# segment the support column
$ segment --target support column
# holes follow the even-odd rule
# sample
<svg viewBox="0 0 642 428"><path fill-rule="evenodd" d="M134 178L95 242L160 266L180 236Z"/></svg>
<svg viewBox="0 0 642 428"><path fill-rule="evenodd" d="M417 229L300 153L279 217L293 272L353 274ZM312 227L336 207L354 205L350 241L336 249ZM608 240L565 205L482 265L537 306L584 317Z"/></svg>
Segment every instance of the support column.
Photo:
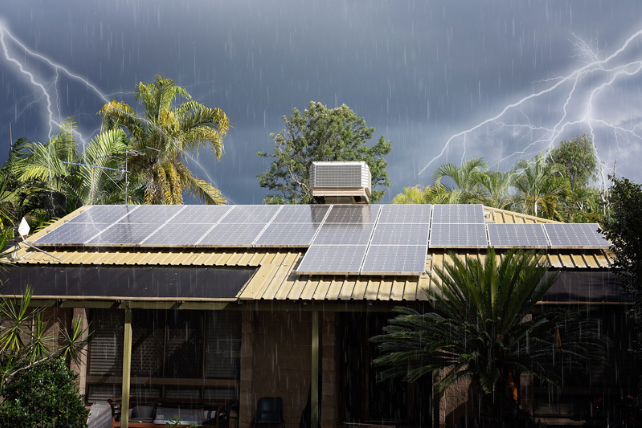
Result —
<svg viewBox="0 0 642 428"><path fill-rule="evenodd" d="M254 397L253 384L254 386L254 333L253 326L254 312L245 309L242 313L242 327L240 371L239 418L239 428L249 428L251 427L256 405Z"/></svg>
<svg viewBox="0 0 642 428"><path fill-rule="evenodd" d="M321 388L320 411L320 418L321 428L334 428L338 426L337 422L338 408L338 398L336 382L337 373L336 366L336 333L335 312L325 312L322 314L321 327Z"/></svg>
<svg viewBox="0 0 642 428"><path fill-rule="evenodd" d="M311 428L318 428L319 424L319 405L318 386L319 364L319 314L317 310L313 310L312 313L312 341L311 364Z"/></svg>
<svg viewBox="0 0 642 428"><path fill-rule="evenodd" d="M125 313L124 333L123 354L122 387L121 420L121 428L129 428L129 410L130 388L131 363L132 345L132 313L128 303L126 304Z"/></svg>

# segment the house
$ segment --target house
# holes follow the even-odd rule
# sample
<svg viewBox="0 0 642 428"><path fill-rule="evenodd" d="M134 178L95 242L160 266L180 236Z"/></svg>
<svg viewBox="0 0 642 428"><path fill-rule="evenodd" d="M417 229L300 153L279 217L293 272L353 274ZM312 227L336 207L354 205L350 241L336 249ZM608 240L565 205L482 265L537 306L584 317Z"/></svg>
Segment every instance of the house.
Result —
<svg viewBox="0 0 642 428"><path fill-rule="evenodd" d="M33 285L35 304L46 307L61 324L78 315L90 325L91 335L86 360L76 368L88 403L126 395L177 398L222 398L235 402L239 428L250 428L259 397L282 396L287 428L319 424L324 428L342 425L432 426L435 416L441 426L453 426L466 396L453 391L434 404L430 378L409 385L399 380L379 382L371 361L377 350L368 338L380 333L394 306L406 305L425 310L430 305L422 290L432 286L430 271L448 261L448 250L460 257L483 257L489 244L501 254L511 248L541 248L551 268L563 274L540 305L582 305L595 308L614 344L610 351L612 364L582 380L570 380L563 390L554 391L523 381L521 403L543 417L586 417L594 398L638 394L640 369L628 353L627 321L623 308L629 304L627 296L618 288L609 269L609 245L595 230L595 225L566 225L512 212L475 205L154 206L84 206L29 238L30 246L22 244L15 255L18 267L6 272L4 295L20 295L27 284Z"/></svg>

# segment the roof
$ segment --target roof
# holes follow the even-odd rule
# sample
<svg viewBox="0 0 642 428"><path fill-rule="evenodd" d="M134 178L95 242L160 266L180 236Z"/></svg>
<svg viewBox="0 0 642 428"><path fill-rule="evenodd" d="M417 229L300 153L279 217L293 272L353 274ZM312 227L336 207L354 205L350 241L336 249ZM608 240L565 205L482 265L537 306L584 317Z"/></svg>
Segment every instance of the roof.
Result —
<svg viewBox="0 0 642 428"><path fill-rule="evenodd" d="M173 248L169 249L137 247L109 247L67 248L61 247L47 248L44 253L22 244L16 255L18 265L117 266L148 267L159 266L194 267L246 267L256 268L255 273L235 297L239 301L384 301L395 302L428 300L422 290L432 285L429 273L418 276L398 276L374 275L370 276L328 275L301 275L294 271L305 254L306 248ZM602 249L564 249L554 250L550 249L545 252L545 258L552 268L579 271L606 270L609 266L610 251ZM484 207L487 221L497 223L552 223L547 220L508 211ZM429 249L426 261L426 271L431 272L434 268L442 266L448 259L449 249ZM82 212L81 208L30 237L30 242L54 229ZM485 258L485 250L454 249L455 256L462 258L466 257ZM505 251L497 251L501 256Z"/></svg>

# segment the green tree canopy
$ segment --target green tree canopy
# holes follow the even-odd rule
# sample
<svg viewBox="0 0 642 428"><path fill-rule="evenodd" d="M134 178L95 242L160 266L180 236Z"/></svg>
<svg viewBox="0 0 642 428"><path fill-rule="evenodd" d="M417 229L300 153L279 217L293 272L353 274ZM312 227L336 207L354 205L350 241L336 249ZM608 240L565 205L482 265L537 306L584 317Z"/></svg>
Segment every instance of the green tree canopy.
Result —
<svg viewBox="0 0 642 428"><path fill-rule="evenodd" d="M122 129L130 136L130 147L139 155L131 157L128 167L134 179L141 180L144 187L144 202L150 204L181 204L183 201L182 192L187 191L209 204L225 203L225 199L212 184L193 175L186 165L186 156L197 153L200 147L210 148L219 160L223 152L223 138L229 130L230 123L224 112L218 108L210 108L191 100L191 96L184 88L177 86L172 79L157 76L153 83L140 83L135 91L135 98L144 106L144 116L139 116L134 109L125 103L112 101L104 106L99 112L103 118L103 130ZM178 95L189 100L179 105L174 105Z"/></svg>
<svg viewBox="0 0 642 428"><path fill-rule="evenodd" d="M378 187L390 187L386 168L388 164L384 157L391 152L392 143L383 136L370 148L367 144L376 129L372 127L367 127L364 119L358 116L346 105L330 109L318 102L310 102L308 107L302 114L296 107L293 114L288 117L283 117L286 128L277 134L270 134L274 148L272 154L258 152L259 157L271 158L273 161L269 169L257 176L260 186L273 192L263 200L268 203L310 203L312 198L309 180L309 171L313 161L365 161L369 166L372 178L372 187L371 202L378 202L383 196L386 190L374 190Z"/></svg>
<svg viewBox="0 0 642 428"><path fill-rule="evenodd" d="M642 210L642 185L634 183L625 178L619 179L611 176L612 184L609 200L610 204L610 215L604 223L603 231L606 237L612 244L611 248L615 254L612 265L620 283L635 300L631 313L634 320L639 327L637 331L637 351L642 353L642 300L642 224L640 217Z"/></svg>
<svg viewBox="0 0 642 428"><path fill-rule="evenodd" d="M565 170L565 175L568 179L571 189L587 188L591 179L597 178L599 165L597 158L594 144L591 137L585 133L570 140L565 139L559 142L551 151L547 159L548 163L552 165L556 164L564 166Z"/></svg>

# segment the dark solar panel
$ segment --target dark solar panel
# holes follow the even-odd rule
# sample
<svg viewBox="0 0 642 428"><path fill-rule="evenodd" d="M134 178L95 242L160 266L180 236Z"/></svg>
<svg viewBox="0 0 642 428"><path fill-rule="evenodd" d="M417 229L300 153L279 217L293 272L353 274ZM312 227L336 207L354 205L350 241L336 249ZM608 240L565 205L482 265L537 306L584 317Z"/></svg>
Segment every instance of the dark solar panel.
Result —
<svg viewBox="0 0 642 428"><path fill-rule="evenodd" d="M72 219L68 222L77 223L113 223L122 217L137 210L141 206L137 205L98 205L90 207L85 211Z"/></svg>
<svg viewBox="0 0 642 428"><path fill-rule="evenodd" d="M284 205L273 220L273 223L320 223L324 218L330 207L329 205Z"/></svg>
<svg viewBox="0 0 642 428"><path fill-rule="evenodd" d="M265 228L266 224L261 223L239 224L234 223L232 224L218 224L205 235L197 244L204 246L239 246L250 247L261 231Z"/></svg>
<svg viewBox="0 0 642 428"><path fill-rule="evenodd" d="M152 235L147 238L144 242L141 242L142 245L158 245L181 246L179 245L190 246L194 245L215 225L211 224L180 224L165 224Z"/></svg>
<svg viewBox="0 0 642 428"><path fill-rule="evenodd" d="M261 223L265 224L269 222L274 215L281 207L277 205L235 205L227 215L220 220L220 223Z"/></svg>
<svg viewBox="0 0 642 428"><path fill-rule="evenodd" d="M548 223L543 225L550 240L551 248L607 248L611 245L603 235L597 232L599 225L595 223L569 224L560 224Z"/></svg>
<svg viewBox="0 0 642 428"><path fill-rule="evenodd" d="M543 228L542 224L491 224L487 224L490 246L498 248L548 248L549 243Z"/></svg>
<svg viewBox="0 0 642 428"><path fill-rule="evenodd" d="M336 224L332 224L324 223L314 241L314 245L349 245L368 244L371 236L374 225L374 223L370 223Z"/></svg>
<svg viewBox="0 0 642 428"><path fill-rule="evenodd" d="M258 246L309 246L315 233L319 227L318 224L295 223L289 224L283 223L277 224L272 222L254 244Z"/></svg>
<svg viewBox="0 0 642 428"><path fill-rule="evenodd" d="M333 205L332 209L328 215L325 223L338 223L342 224L349 223L374 223L381 207L380 205Z"/></svg>
<svg viewBox="0 0 642 428"><path fill-rule="evenodd" d="M36 244L58 244L81 245L111 225L104 223L75 223L67 222L35 241Z"/></svg>
<svg viewBox="0 0 642 428"><path fill-rule="evenodd" d="M408 275L420 275L424 273L426 269L426 262L427 246L371 246L369 247L361 273L366 274Z"/></svg>
<svg viewBox="0 0 642 428"><path fill-rule="evenodd" d="M428 245L429 229L429 224L384 224L378 223L372 236L371 245Z"/></svg>
<svg viewBox="0 0 642 428"><path fill-rule="evenodd" d="M321 245L319 246L311 246L307 251L304 257L296 271L300 274L359 274L360 268L364 258L367 246L349 246L345 245L329 246Z"/></svg>
<svg viewBox="0 0 642 428"><path fill-rule="evenodd" d="M137 245L161 226L160 224L137 223L135 224L116 224L106 229L98 236L85 243L89 244L103 244L126 245Z"/></svg>
<svg viewBox="0 0 642 428"><path fill-rule="evenodd" d="M488 244L486 233L486 228L484 224L433 224L431 229L430 242L429 246L432 248L486 248Z"/></svg>
<svg viewBox="0 0 642 428"><path fill-rule="evenodd" d="M118 221L118 223L164 223L166 222L175 215L186 208L186 206L178 205L140 205L137 210L135 210L129 213Z"/></svg>
<svg viewBox="0 0 642 428"><path fill-rule="evenodd" d="M381 214L377 223L405 224L406 223L430 223L431 205L384 205L381 209Z"/></svg>
<svg viewBox="0 0 642 428"><path fill-rule="evenodd" d="M483 208L483 205L457 204L441 204L439 205L434 205L432 221L433 224L458 223L473 223L484 224L485 220Z"/></svg>
<svg viewBox="0 0 642 428"><path fill-rule="evenodd" d="M178 223L195 224L199 223L208 224L213 224L218 222L224 214L228 212L232 208L231 206L217 205L188 205L172 218L167 220L170 223Z"/></svg>

